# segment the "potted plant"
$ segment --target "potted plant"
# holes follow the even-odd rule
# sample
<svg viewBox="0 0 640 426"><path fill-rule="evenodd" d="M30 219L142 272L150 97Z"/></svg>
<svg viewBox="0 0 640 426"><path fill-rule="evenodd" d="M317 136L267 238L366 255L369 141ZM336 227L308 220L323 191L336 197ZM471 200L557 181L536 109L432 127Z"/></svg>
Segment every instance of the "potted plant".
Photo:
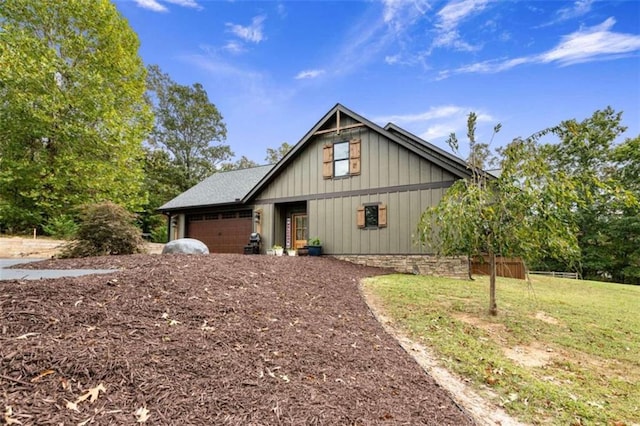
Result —
<svg viewBox="0 0 640 426"><path fill-rule="evenodd" d="M307 245L310 257L311 256L320 256L322 253L322 243L319 237L313 237L308 240L308 245Z"/></svg>
<svg viewBox="0 0 640 426"><path fill-rule="evenodd" d="M274 251L276 256L282 256L284 251L283 247L277 244L272 247Z"/></svg>
<svg viewBox="0 0 640 426"><path fill-rule="evenodd" d="M297 254L297 253L296 249L290 248L291 249L287 249L287 255L290 256L296 256Z"/></svg>

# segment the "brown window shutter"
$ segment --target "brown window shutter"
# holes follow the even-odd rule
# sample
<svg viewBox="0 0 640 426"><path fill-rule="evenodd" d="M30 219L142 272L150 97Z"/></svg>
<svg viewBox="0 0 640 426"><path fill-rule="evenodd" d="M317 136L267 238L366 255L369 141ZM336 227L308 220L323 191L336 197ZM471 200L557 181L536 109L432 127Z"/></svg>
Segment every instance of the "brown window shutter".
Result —
<svg viewBox="0 0 640 426"><path fill-rule="evenodd" d="M323 178L328 179L332 178L333 174L333 145L323 145Z"/></svg>
<svg viewBox="0 0 640 426"><path fill-rule="evenodd" d="M358 228L364 228L365 226L365 207L361 206L357 208L357 224Z"/></svg>
<svg viewBox="0 0 640 426"><path fill-rule="evenodd" d="M386 205L379 205L378 210L378 226L379 228L388 226L387 225L387 209Z"/></svg>
<svg viewBox="0 0 640 426"><path fill-rule="evenodd" d="M359 175L361 171L360 153L361 149L361 139L355 138L350 140L349 148L350 150L350 163L349 173L352 175Z"/></svg>
<svg viewBox="0 0 640 426"><path fill-rule="evenodd" d="M349 145L350 151L350 158L360 158L360 154L361 140L357 138L355 138L350 140L350 147Z"/></svg>

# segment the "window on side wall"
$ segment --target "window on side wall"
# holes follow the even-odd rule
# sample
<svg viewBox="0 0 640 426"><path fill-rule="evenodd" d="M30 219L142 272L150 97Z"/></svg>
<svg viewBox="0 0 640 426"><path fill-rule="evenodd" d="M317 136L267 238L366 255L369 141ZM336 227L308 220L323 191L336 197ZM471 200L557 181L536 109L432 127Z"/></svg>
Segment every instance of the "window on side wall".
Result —
<svg viewBox="0 0 640 426"><path fill-rule="evenodd" d="M324 179L340 178L358 175L360 174L360 152L361 140L356 137L348 141L342 141L324 145L323 150L323 175Z"/></svg>
<svg viewBox="0 0 640 426"><path fill-rule="evenodd" d="M379 229L387 226L387 209L386 205L379 203L367 203L357 208L357 226L361 229Z"/></svg>

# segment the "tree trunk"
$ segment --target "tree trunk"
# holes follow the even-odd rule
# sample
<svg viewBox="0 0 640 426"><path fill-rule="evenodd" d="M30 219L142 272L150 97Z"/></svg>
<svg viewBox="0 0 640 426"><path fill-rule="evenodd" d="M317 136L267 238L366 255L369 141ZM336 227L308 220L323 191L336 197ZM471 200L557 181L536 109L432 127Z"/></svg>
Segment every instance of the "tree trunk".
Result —
<svg viewBox="0 0 640 426"><path fill-rule="evenodd" d="M489 249L490 276L490 302L489 315L496 316L498 312L497 308L496 297L496 261L495 254L493 250Z"/></svg>

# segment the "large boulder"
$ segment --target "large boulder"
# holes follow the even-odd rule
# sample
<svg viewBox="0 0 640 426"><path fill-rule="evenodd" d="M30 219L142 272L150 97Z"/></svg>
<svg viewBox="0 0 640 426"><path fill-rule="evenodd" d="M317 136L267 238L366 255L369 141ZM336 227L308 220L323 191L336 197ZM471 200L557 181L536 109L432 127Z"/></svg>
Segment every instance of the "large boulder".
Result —
<svg viewBox="0 0 640 426"><path fill-rule="evenodd" d="M188 238L183 238L168 242L164 247L161 254L209 254L208 247L202 242L196 239Z"/></svg>

